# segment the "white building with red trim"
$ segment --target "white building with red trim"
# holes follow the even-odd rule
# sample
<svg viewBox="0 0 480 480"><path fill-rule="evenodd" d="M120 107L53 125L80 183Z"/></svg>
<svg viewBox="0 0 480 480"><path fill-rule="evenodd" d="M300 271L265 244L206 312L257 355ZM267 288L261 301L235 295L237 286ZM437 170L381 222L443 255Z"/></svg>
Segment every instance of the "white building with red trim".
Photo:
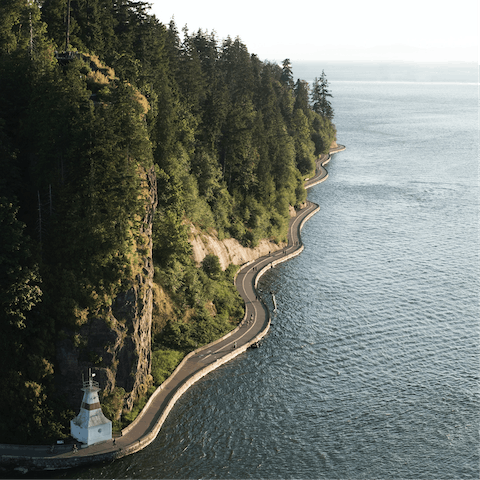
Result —
<svg viewBox="0 0 480 480"><path fill-rule="evenodd" d="M83 382L83 386L82 390L84 394L79 414L70 422L71 428L71 434L76 440L89 446L101 442L112 439L112 422L105 417L101 409L98 393L100 390L98 382L93 380L94 375L89 370L89 379Z"/></svg>

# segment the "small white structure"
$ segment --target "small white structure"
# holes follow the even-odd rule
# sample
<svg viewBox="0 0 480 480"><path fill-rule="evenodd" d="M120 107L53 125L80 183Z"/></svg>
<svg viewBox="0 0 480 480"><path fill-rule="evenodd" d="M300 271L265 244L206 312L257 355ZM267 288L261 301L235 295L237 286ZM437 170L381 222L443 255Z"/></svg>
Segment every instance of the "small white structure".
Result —
<svg viewBox="0 0 480 480"><path fill-rule="evenodd" d="M71 435L80 442L86 444L87 446L112 439L112 422L106 418L103 414L99 400L98 393L100 390L98 382L93 380L94 375L89 369L89 377L87 381L83 381L83 388L84 394L80 412L70 423L71 427Z"/></svg>

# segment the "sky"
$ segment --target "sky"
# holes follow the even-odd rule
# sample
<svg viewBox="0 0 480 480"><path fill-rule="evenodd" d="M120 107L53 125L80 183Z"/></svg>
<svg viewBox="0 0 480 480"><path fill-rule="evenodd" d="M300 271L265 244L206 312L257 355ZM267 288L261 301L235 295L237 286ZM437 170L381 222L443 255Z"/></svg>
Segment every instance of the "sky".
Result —
<svg viewBox="0 0 480 480"><path fill-rule="evenodd" d="M452 2L444 2L437 0L333 0L325 1L317 0L287 1L243 0L239 3L222 0L147 0L152 6L151 11L163 24L168 24L173 16L179 33L186 24L190 32L195 32L199 29L210 32L215 31L218 39L239 37L251 53L256 54L260 59L279 62L286 58L295 61L341 60L350 61L384 61L388 60L424 62L459 61L479 62L479 0L456 0Z"/></svg>

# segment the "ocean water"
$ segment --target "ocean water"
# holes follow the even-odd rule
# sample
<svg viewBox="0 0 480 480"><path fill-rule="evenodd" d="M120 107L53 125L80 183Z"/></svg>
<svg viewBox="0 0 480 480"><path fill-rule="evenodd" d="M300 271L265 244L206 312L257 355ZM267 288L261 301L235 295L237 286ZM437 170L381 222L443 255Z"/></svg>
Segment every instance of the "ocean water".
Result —
<svg viewBox="0 0 480 480"><path fill-rule="evenodd" d="M479 375L480 367L479 291L478 66L447 65L294 64L294 74L311 82L324 68L330 82L339 141L348 149L335 155L328 166L329 180L309 190L309 198L322 208L302 230L305 252L265 274L259 288L275 292L279 310L262 347L244 354L200 381L182 397L168 418L155 442L142 452L107 465L58 474L61 478L162 478L443 479L479 479L480 415Z"/></svg>

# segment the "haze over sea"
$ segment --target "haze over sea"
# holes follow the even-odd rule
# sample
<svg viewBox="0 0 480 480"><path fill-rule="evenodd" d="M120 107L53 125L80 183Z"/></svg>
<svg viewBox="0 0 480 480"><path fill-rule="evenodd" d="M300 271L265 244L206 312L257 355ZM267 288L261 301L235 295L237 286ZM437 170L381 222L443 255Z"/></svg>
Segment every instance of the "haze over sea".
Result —
<svg viewBox="0 0 480 480"><path fill-rule="evenodd" d="M310 63L293 63L294 75L311 82L324 69L330 82L339 142L348 146L346 151L336 154L328 165L329 179L309 191L309 198L322 208L302 230L305 252L264 275L260 286L271 305L269 291L274 290L279 308L270 333L260 349L252 350L207 376L184 395L170 414L156 441L143 451L109 465L61 473L56 478L197 478L458 479L479 478L479 359L478 112L478 74L477 65Z"/></svg>

